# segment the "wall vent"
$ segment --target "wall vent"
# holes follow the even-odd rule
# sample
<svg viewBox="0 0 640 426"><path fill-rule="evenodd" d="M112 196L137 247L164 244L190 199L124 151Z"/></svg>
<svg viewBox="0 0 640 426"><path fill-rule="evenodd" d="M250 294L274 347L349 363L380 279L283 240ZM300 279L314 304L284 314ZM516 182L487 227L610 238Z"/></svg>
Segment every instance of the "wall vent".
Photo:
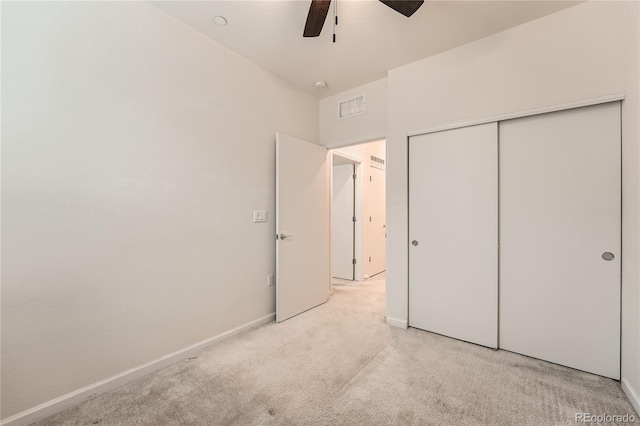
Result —
<svg viewBox="0 0 640 426"><path fill-rule="evenodd" d="M372 155L370 156L371 166L381 169L384 169L385 167L385 160L375 156Z"/></svg>
<svg viewBox="0 0 640 426"><path fill-rule="evenodd" d="M338 119L343 119L348 118L366 113L366 102L365 95L363 94L358 96L344 100L339 102L338 115Z"/></svg>
<svg viewBox="0 0 640 426"><path fill-rule="evenodd" d="M370 156L372 162L380 164L380 165L384 165L385 164L385 160L372 155L373 156Z"/></svg>

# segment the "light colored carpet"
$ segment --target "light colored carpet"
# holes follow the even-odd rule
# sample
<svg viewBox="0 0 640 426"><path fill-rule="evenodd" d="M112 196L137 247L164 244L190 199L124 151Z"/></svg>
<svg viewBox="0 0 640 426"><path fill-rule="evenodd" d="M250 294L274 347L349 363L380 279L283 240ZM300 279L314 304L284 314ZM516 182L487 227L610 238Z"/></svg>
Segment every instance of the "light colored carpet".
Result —
<svg viewBox="0 0 640 426"><path fill-rule="evenodd" d="M390 327L384 323L384 277L362 283L341 282L334 286L334 295L326 304L279 324L273 323L228 339L200 353L197 358L183 361L106 393L97 396L40 421L35 425L286 425L546 425L575 424L574 413L636 415L616 381L503 351L496 351L415 329L404 330Z"/></svg>

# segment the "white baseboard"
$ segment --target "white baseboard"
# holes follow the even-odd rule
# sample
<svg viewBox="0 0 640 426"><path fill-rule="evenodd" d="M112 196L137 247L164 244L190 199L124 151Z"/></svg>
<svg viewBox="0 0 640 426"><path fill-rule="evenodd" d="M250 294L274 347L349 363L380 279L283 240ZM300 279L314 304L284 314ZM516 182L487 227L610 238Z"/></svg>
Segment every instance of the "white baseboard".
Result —
<svg viewBox="0 0 640 426"><path fill-rule="evenodd" d="M274 313L195 344L169 354L161 358L123 372L59 397L0 421L0 426L10 426L27 425L47 416L54 414L63 409L76 404L94 395L108 391L128 382L192 356L197 352L212 344L244 331L259 327L273 321L276 317Z"/></svg>
<svg viewBox="0 0 640 426"><path fill-rule="evenodd" d="M403 320L387 317L386 318L386 323L392 326L401 328L405 329L409 328L407 326L407 320Z"/></svg>
<svg viewBox="0 0 640 426"><path fill-rule="evenodd" d="M622 388L635 410L640 417L640 397L637 391L633 389L633 388L624 377L621 381Z"/></svg>

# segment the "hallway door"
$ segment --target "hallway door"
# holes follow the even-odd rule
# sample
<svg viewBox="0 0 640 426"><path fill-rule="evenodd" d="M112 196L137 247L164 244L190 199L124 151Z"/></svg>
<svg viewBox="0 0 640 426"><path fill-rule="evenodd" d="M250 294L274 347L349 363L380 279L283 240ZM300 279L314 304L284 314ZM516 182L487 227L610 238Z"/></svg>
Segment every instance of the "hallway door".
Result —
<svg viewBox="0 0 640 426"><path fill-rule="evenodd" d="M367 226L367 245L369 252L367 275L372 276L384 272L386 268L386 193L385 170L375 167L369 167L370 175L368 184L369 188L367 197L368 201L368 208L369 216L368 221L365 225Z"/></svg>
<svg viewBox="0 0 640 426"><path fill-rule="evenodd" d="M332 216L332 242L332 277L350 280L355 280L355 167L354 163L335 163L340 158L334 157L333 173Z"/></svg>

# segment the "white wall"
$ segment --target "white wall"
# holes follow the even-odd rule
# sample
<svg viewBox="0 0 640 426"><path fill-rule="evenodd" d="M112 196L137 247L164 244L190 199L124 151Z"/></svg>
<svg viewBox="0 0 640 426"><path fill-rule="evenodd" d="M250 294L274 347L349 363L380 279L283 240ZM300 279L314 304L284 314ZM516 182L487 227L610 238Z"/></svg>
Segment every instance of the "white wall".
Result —
<svg viewBox="0 0 640 426"><path fill-rule="evenodd" d="M386 136L387 126L387 79L382 79L320 100L320 143L329 147L338 147L382 138ZM366 113L364 114L340 120L338 118L338 108L339 102L365 93L366 99Z"/></svg>
<svg viewBox="0 0 640 426"><path fill-rule="evenodd" d="M640 233L640 155L640 4L637 3L626 12L625 30L628 41L626 63L627 100L623 105L622 129L623 147L623 250L628 250L623 259L628 259L623 265L622 306L622 367L621 371L624 389L634 405L635 410L640 414L640 243L637 238Z"/></svg>
<svg viewBox="0 0 640 426"><path fill-rule="evenodd" d="M359 198L360 206L357 210L356 215L361 219L356 223L360 231L355 233L361 236L356 242L356 254L360 267L356 268L356 279L361 280L376 273L381 272L372 268L368 261L369 256L385 257L385 247L381 246L377 247L374 242L375 240L370 234L372 230L368 226L368 217L374 213L371 210L371 206L376 204L371 202L372 194L380 193L384 194L386 189L383 182L370 183L369 178L371 166L370 157L373 155L386 161L386 141L383 139L376 141L355 145L333 150L337 153L347 154L348 158L360 160L361 166L359 170L359 183L357 191L360 191ZM373 188L375 184L381 185L379 187ZM384 216L384 211L379 213Z"/></svg>
<svg viewBox="0 0 640 426"><path fill-rule="evenodd" d="M407 133L445 123L482 118L566 102L626 91L627 97L623 104L623 297L622 376L628 387L640 391L640 279L638 267L640 262L639 155L640 123L639 52L639 4L635 2L588 2L403 67L389 71L388 77L389 103L389 126L387 144L387 207L388 223L387 316L390 323L406 325L408 296L407 177Z"/></svg>
<svg viewBox="0 0 640 426"><path fill-rule="evenodd" d="M2 417L6 418L50 400L274 313L274 287L267 287L267 273L274 273L274 141L276 130L318 142L318 100L297 91L270 74L145 2L2 2L2 16ZM268 209L270 221L265 224L252 224L253 209Z"/></svg>

